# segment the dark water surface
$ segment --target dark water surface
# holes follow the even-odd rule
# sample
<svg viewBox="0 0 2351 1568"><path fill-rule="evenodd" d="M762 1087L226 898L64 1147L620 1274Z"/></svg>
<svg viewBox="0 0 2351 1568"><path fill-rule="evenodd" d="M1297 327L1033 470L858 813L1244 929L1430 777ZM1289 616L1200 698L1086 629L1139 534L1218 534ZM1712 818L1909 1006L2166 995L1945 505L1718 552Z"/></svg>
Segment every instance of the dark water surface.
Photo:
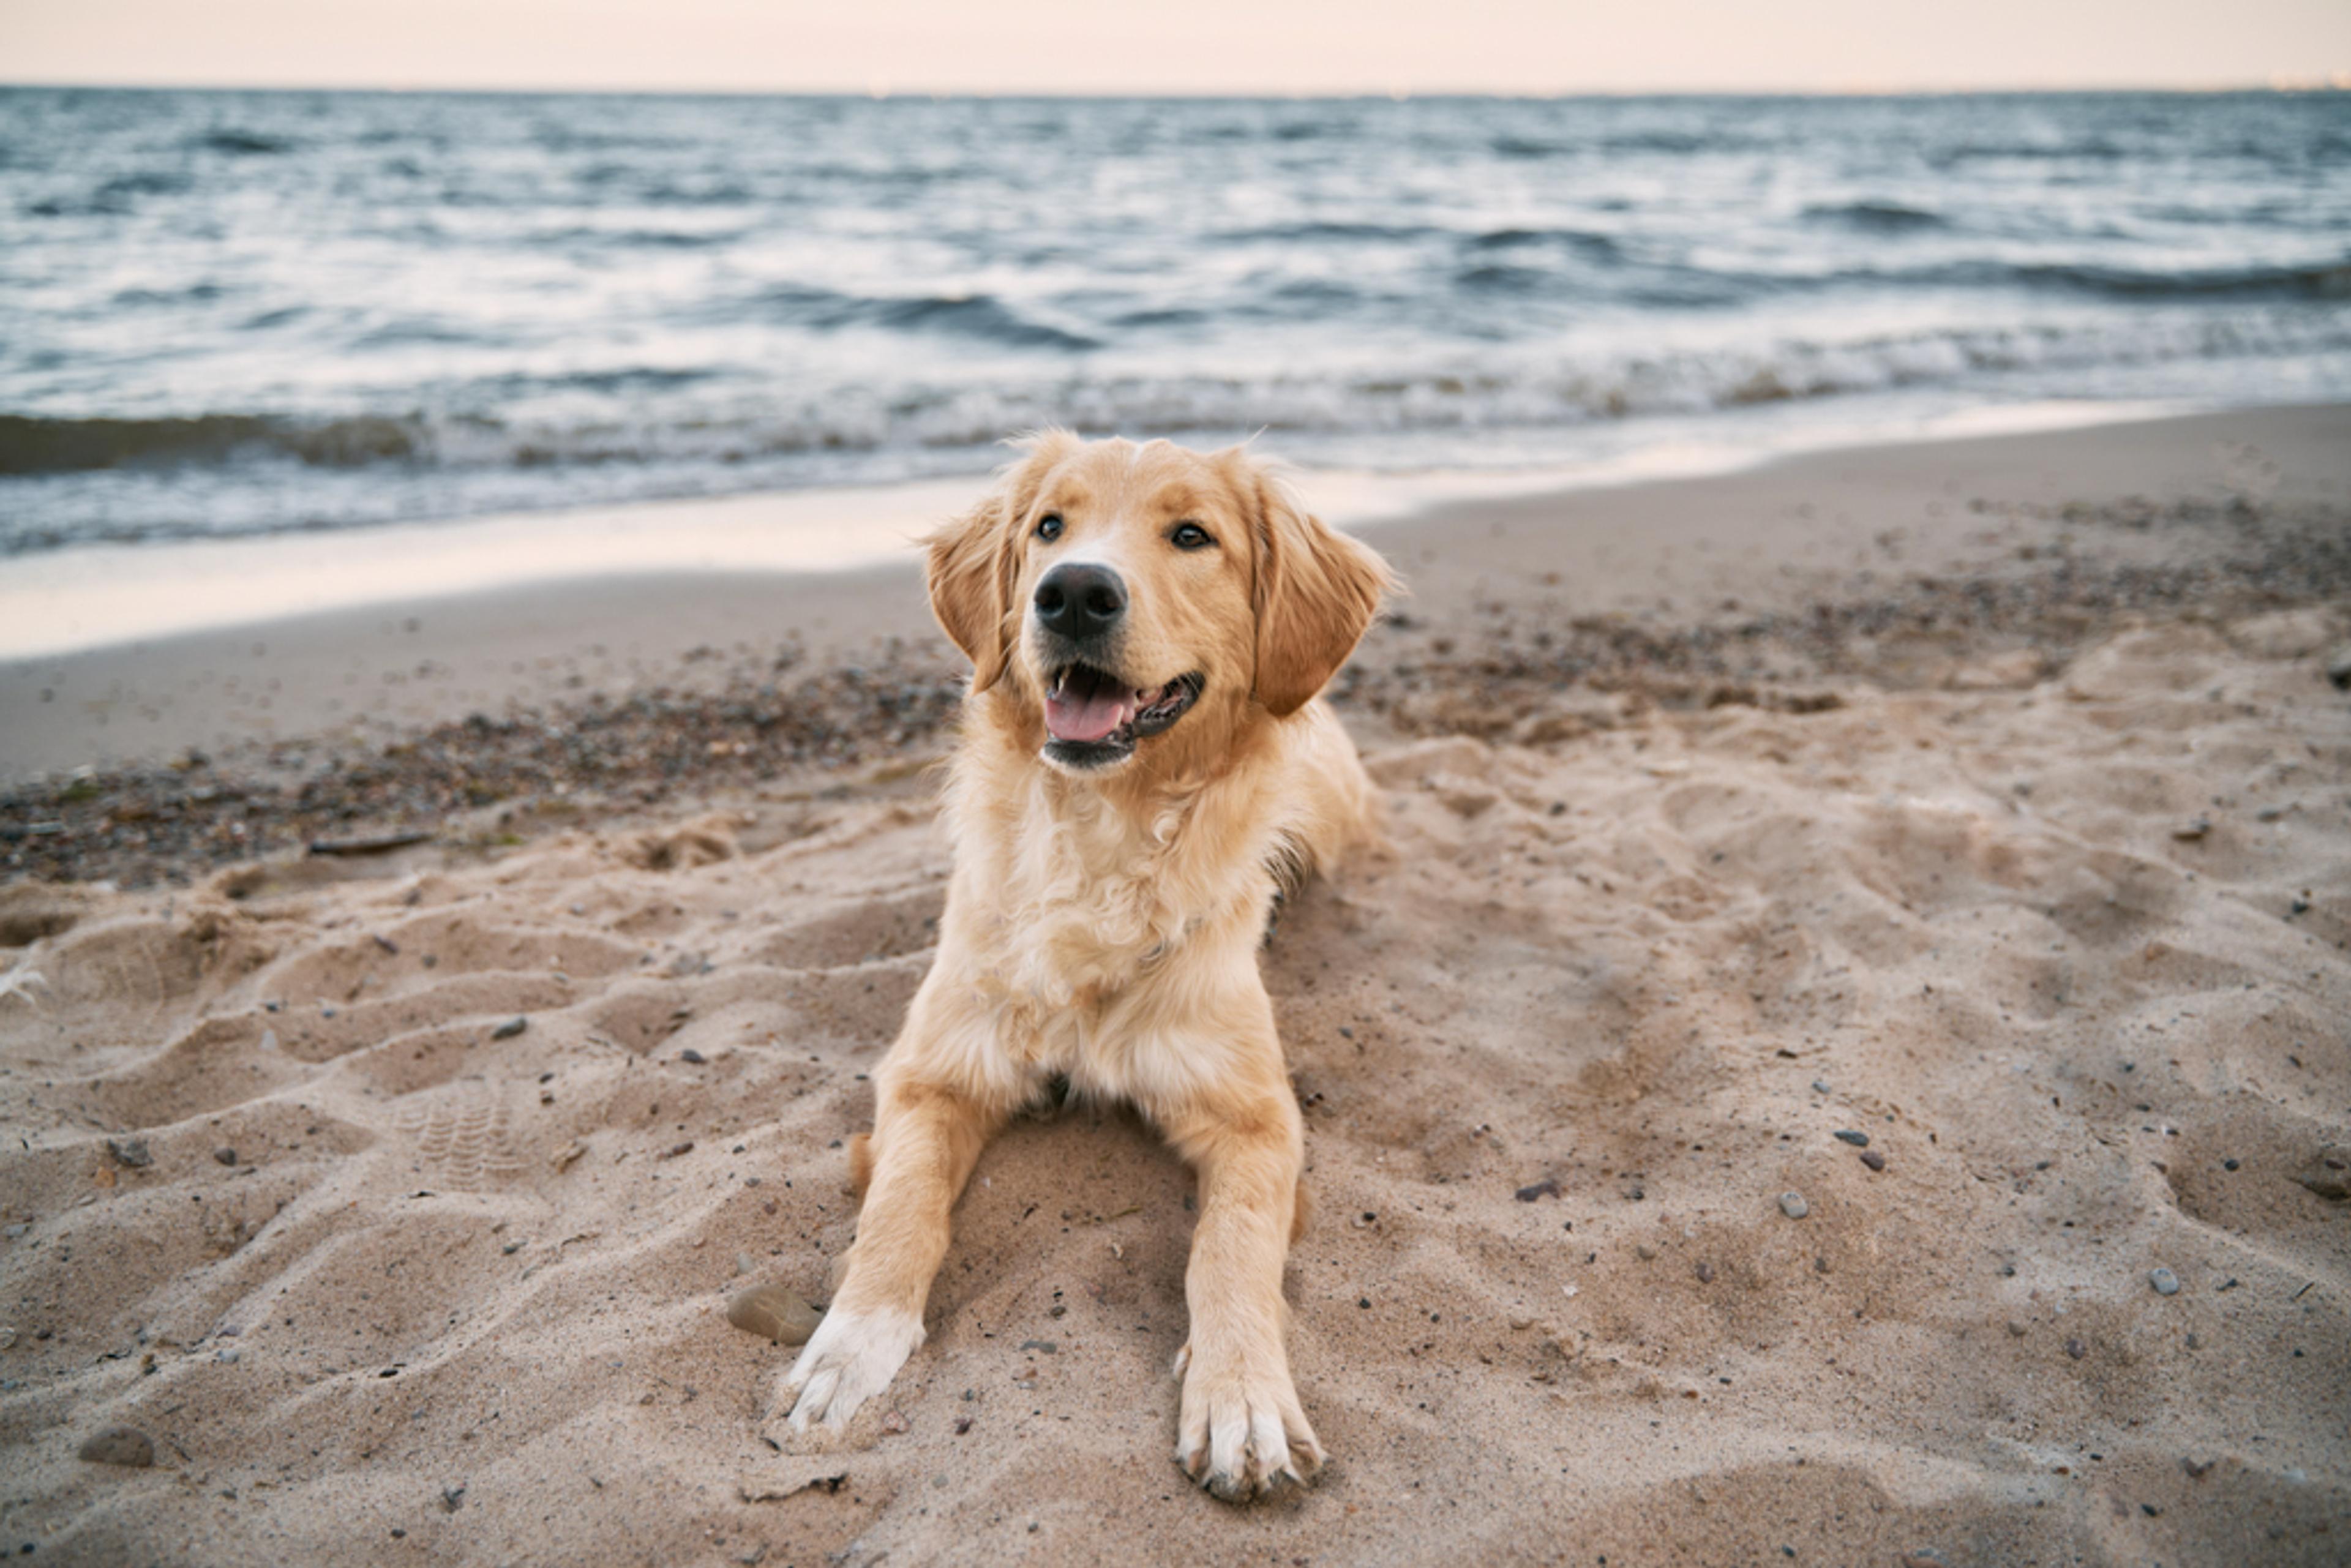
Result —
<svg viewBox="0 0 2351 1568"><path fill-rule="evenodd" d="M1602 433L1777 417L1814 406L1850 419L1890 400L1955 408L2059 397L2252 402L2351 395L2351 94L2010 96L1885 99L975 100L169 92L0 90L0 554L70 543L352 525L580 502L901 478L983 467L1006 433L1044 422L1219 441L1262 430L1285 455L1374 469L1572 462Z"/></svg>

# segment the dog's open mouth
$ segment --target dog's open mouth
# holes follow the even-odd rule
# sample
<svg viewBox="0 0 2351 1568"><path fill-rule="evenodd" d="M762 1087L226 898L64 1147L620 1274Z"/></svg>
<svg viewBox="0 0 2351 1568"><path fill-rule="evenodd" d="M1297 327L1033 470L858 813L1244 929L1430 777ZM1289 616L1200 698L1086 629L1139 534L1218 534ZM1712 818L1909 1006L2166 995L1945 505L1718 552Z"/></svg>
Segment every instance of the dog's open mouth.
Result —
<svg viewBox="0 0 2351 1568"><path fill-rule="evenodd" d="M1134 688L1099 668L1076 663L1054 674L1046 696L1046 723L1055 754L1072 763L1093 764L1124 755L1138 740L1166 731L1195 703L1206 682L1198 673L1183 675L1155 688Z"/></svg>

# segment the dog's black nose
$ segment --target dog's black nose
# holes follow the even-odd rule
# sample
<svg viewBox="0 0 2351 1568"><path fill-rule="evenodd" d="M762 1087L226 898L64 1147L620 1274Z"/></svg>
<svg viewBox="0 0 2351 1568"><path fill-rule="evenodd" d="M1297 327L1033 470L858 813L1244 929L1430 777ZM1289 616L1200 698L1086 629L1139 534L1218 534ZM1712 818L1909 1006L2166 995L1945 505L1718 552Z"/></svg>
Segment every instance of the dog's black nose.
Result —
<svg viewBox="0 0 2351 1568"><path fill-rule="evenodd" d="M1039 584L1033 599L1040 623L1048 631L1074 641L1102 636L1116 626L1128 602L1122 579L1108 567L1088 563L1065 563L1049 570Z"/></svg>

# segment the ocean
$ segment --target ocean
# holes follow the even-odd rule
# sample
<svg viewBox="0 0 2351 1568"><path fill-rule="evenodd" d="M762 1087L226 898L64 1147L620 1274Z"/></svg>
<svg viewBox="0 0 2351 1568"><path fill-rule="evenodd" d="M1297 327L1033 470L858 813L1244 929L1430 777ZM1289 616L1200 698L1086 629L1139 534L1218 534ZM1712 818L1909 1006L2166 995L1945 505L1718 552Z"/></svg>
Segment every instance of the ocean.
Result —
<svg viewBox="0 0 2351 1568"><path fill-rule="evenodd" d="M1368 471L1572 469L1670 439L1788 439L1970 409L2081 400L2223 405L2351 396L2351 94L1152 100L135 91L0 90L0 556L107 543L357 528L639 499L910 481L985 470L1006 434L1042 423L1211 443L1248 438L1306 465Z"/></svg>

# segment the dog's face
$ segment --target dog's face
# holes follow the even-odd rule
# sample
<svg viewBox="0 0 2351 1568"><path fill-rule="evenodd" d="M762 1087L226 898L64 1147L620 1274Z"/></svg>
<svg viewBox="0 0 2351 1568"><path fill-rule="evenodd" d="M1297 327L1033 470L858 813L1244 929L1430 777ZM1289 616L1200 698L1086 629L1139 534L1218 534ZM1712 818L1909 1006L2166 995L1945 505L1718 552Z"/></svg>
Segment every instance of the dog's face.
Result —
<svg viewBox="0 0 2351 1568"><path fill-rule="evenodd" d="M1006 684L1022 724L1036 728L1043 758L1069 772L1104 772L1169 744L1194 754L1224 747L1255 711L1282 717L1304 705L1330 679L1363 634L1390 580L1374 554L1302 513L1254 460L1237 448L1204 455L1165 443L1087 442L1051 431L1035 439L988 500L929 541L930 599L941 624L975 664L975 694Z"/></svg>

